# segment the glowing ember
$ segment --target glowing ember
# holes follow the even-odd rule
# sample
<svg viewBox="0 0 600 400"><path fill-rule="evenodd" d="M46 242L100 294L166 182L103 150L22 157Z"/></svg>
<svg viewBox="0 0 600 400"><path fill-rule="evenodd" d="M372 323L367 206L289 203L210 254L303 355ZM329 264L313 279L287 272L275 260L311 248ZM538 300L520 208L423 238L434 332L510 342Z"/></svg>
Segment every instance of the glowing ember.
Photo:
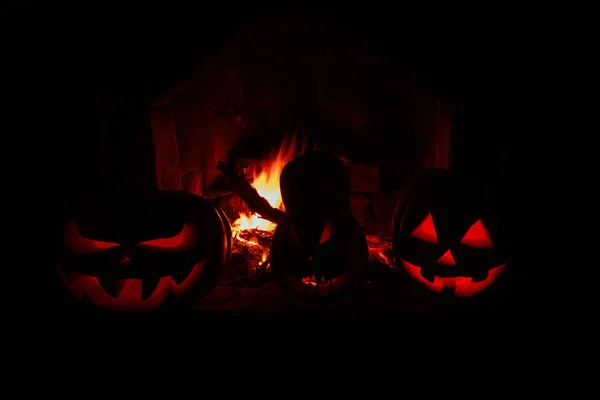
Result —
<svg viewBox="0 0 600 400"><path fill-rule="evenodd" d="M392 258L392 247L391 242L382 239L374 235L366 235L367 242L369 250L369 260L378 262L388 266L391 268L393 267Z"/></svg>
<svg viewBox="0 0 600 400"><path fill-rule="evenodd" d="M276 156L270 161L265 161L257 168L253 172L253 180L251 184L257 191L261 197L265 198L273 208L285 209L283 207L279 184L279 176L284 166L297 155L297 143L296 139L293 135L290 139L284 140ZM254 229L271 232L275 230L276 224L262 218L257 214L252 213L250 214L241 214L239 218L232 224L234 234L238 239L247 243L258 245L258 243L245 240L239 236L239 232Z"/></svg>

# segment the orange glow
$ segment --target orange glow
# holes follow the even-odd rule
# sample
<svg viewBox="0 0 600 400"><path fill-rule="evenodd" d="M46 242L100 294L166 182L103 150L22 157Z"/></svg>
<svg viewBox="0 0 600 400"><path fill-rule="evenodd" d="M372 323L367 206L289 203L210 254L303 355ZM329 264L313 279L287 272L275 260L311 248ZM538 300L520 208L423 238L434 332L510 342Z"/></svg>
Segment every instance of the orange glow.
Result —
<svg viewBox="0 0 600 400"><path fill-rule="evenodd" d="M421 223L411 234L411 236L431 243L438 243L436 231L433 222L432 217L430 212Z"/></svg>
<svg viewBox="0 0 600 400"><path fill-rule="evenodd" d="M186 246L190 245L191 246L195 245L197 230L192 224L185 223L180 233L170 238L160 238L140 243L139 246L159 250L167 250L180 251L184 250Z"/></svg>
<svg viewBox="0 0 600 400"><path fill-rule="evenodd" d="M71 281L67 280L64 274L59 267L57 268L60 278L69 288L74 295L81 300L85 294L90 301L101 308L108 308L118 310L157 310L171 292L175 297L181 297L188 293L197 283L203 275L207 260L203 260L194 266L184 281L178 284L169 276L161 277L156 288L149 298L142 300L142 287L143 283L142 279L122 279L118 282L120 290L116 299L105 292L96 277L77 273L71 273Z"/></svg>
<svg viewBox="0 0 600 400"><path fill-rule="evenodd" d="M491 239L487 230L480 219L476 223L471 226L461 241L461 243L472 247L479 248L493 248L492 244Z"/></svg>
<svg viewBox="0 0 600 400"><path fill-rule="evenodd" d="M163 238L147 241L139 244L141 245L156 248L167 248L176 247L182 244L184 240L183 229L179 234L173 237L169 238Z"/></svg>
<svg viewBox="0 0 600 400"><path fill-rule="evenodd" d="M485 280L478 282L472 282L472 278L468 277L460 277L446 278L434 277L434 281L430 282L421 276L421 268L405 261L406 260L401 259L402 265L411 277L423 284L432 291L441 292L442 287L454 288L454 294L457 296L471 296L490 286L502 272L506 264L503 264L490 270L488 276Z"/></svg>
<svg viewBox="0 0 600 400"><path fill-rule="evenodd" d="M85 238L80 235L75 222L68 222L65 228L65 244L69 250L75 253L83 254L92 253L120 246L116 243L98 241Z"/></svg>
<svg viewBox="0 0 600 400"><path fill-rule="evenodd" d="M265 198L272 207L284 210L279 185L279 178L282 170L286 164L296 156L297 141L295 136L291 136L289 139L285 139L280 147L276 156L271 158L271 160L263 161L261 166L253 172L253 180L251 184L257 191L261 197ZM258 215L254 213L249 214L242 214L232 225L234 236L242 230L257 229L265 231L274 231L277 225L262 218ZM248 242L254 244L258 243ZM238 235L238 239L241 239Z"/></svg>
<svg viewBox="0 0 600 400"><path fill-rule="evenodd" d="M438 260L437 262L444 265L456 265L456 263L454 259L450 250L449 250L443 254Z"/></svg>
<svg viewBox="0 0 600 400"><path fill-rule="evenodd" d="M318 283L324 284L328 283L328 280L325 280L323 276L319 282L316 278L314 274L311 276L302 278L302 282L307 285L317 286Z"/></svg>

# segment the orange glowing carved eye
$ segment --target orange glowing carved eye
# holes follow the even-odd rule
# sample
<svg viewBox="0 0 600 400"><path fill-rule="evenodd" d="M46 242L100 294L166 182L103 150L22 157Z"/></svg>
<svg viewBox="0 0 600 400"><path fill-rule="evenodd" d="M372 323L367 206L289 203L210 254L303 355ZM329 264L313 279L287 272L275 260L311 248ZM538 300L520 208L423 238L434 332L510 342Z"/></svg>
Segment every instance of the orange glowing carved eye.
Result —
<svg viewBox="0 0 600 400"><path fill-rule="evenodd" d="M101 252L119 246L117 243L93 240L82 237L76 227L76 223L72 221L65 226L65 233L64 240L65 244L70 251L81 254Z"/></svg>
<svg viewBox="0 0 600 400"><path fill-rule="evenodd" d="M460 243L466 245L477 248L491 248L493 247L491 239L487 230L480 219L474 224L472 225L462 239Z"/></svg>
<svg viewBox="0 0 600 400"><path fill-rule="evenodd" d="M424 220L417 226L410 236L432 243L438 243L437 234L433 222L431 214L432 213L428 213Z"/></svg>
<svg viewBox="0 0 600 400"><path fill-rule="evenodd" d="M329 240L333 234L333 225L331 221L329 221L326 225L322 233L319 243L322 244Z"/></svg>
<svg viewBox="0 0 600 400"><path fill-rule="evenodd" d="M169 250L180 251L195 243L197 231L191 224L184 224L184 225L180 233L172 237L155 239L139 243L139 246L160 250Z"/></svg>

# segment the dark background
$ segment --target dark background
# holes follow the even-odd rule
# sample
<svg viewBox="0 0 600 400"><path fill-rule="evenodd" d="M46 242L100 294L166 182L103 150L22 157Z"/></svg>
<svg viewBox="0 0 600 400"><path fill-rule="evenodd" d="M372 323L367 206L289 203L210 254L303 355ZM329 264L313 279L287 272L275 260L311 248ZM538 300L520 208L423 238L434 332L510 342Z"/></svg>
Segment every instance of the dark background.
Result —
<svg viewBox="0 0 600 400"><path fill-rule="evenodd" d="M66 62L62 70L64 90L71 94L72 104L65 106L64 125L60 131L61 145L59 180L62 194L69 195L74 192L105 187L136 186L144 188L154 186L154 175L140 170L139 165L153 165L152 137L146 108L218 50L220 46L239 29L259 16L246 13L205 14L191 18L183 12L161 18L98 17L96 22L82 22L80 27L66 32L60 47ZM511 127L515 109L513 89L519 63L518 37L511 26L495 23L502 18L480 21L477 26L449 15L440 19L426 14L399 16L381 12L329 17L354 37L366 43L375 55L389 63L400 65L408 70L422 87L433 92L445 107L453 108L452 157L455 167L463 167L484 174L494 171L494 175L503 175L507 169Z"/></svg>

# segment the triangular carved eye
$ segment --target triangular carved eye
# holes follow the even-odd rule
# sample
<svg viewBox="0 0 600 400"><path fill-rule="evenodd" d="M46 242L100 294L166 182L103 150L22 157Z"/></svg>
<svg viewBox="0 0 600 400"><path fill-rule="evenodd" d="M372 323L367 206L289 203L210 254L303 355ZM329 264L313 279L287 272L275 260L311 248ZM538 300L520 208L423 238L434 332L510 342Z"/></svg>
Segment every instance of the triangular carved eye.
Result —
<svg viewBox="0 0 600 400"><path fill-rule="evenodd" d="M480 219L476 223L471 226L463 238L460 243L466 245L477 248L491 248L493 247L491 239L487 230Z"/></svg>
<svg viewBox="0 0 600 400"><path fill-rule="evenodd" d="M428 213L424 220L415 229L410 236L432 243L438 243L437 233L436 232L432 218L431 213Z"/></svg>
<svg viewBox="0 0 600 400"><path fill-rule="evenodd" d="M319 243L322 244L329 240L332 237L333 233L333 225L331 221L329 221L326 225L322 233Z"/></svg>

